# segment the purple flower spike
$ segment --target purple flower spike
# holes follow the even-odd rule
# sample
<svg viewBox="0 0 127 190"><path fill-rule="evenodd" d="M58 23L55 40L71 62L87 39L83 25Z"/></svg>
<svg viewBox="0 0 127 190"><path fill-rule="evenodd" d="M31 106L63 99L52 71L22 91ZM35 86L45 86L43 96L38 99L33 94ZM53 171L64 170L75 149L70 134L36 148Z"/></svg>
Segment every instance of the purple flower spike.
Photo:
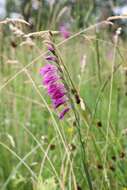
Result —
<svg viewBox="0 0 127 190"><path fill-rule="evenodd" d="M43 83L47 90L48 94L50 97L51 98L54 109L56 109L61 106L64 105L65 108L64 109L61 113L59 118L62 119L63 119L64 115L68 112L70 108L67 107L68 97L67 98L67 93L66 89L64 85L60 80L61 79L58 73L58 70L56 66L51 64L49 64L45 65L42 69L41 67L40 73L43 77ZM66 104L66 108L65 106Z"/></svg>
<svg viewBox="0 0 127 190"><path fill-rule="evenodd" d="M60 27L60 33L63 38L66 39L70 37L70 33L67 28L63 25L61 26Z"/></svg>

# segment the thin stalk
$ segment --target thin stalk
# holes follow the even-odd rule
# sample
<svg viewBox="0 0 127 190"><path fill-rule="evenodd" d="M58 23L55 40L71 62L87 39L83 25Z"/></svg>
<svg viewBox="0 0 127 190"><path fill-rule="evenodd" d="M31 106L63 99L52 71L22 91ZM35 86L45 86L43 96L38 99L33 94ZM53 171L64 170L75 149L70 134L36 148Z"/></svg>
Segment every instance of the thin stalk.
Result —
<svg viewBox="0 0 127 190"><path fill-rule="evenodd" d="M0 86L0 91L4 88L19 75L23 72L24 72L24 70L31 66L33 64L41 58L47 53L49 52L47 51L46 51L42 53L34 59L29 63L22 68L11 77L5 82ZM83 33L84 33L94 28L103 24L112 24L112 23L105 20L101 22L93 25L80 31L75 34L71 36L67 39L64 40L56 45L58 47L66 43L70 40L82 34Z"/></svg>
<svg viewBox="0 0 127 190"><path fill-rule="evenodd" d="M35 152L39 147L37 144L33 149L32 147L32 150L25 155L22 159L11 172L8 177L4 183L1 188L1 190L5 190L8 184L12 178L14 176L15 176L18 170L23 163L23 160L25 163L25 159L26 161L28 157L32 155L31 154Z"/></svg>
<svg viewBox="0 0 127 190"><path fill-rule="evenodd" d="M114 51L113 56L113 59L111 71L110 85L109 100L108 112L107 119L107 123L106 138L105 147L104 162L104 174L106 182L107 182L108 188L110 188L110 184L107 174L106 164L107 158L108 145L109 139L110 122L111 116L112 99L113 91L113 87L114 75L114 71L115 61L117 49L118 39L119 34L117 29L115 37Z"/></svg>
<svg viewBox="0 0 127 190"><path fill-rule="evenodd" d="M68 95L70 100L71 101L72 109L74 113L76 121L76 126L80 142L81 146L79 147L81 147L80 152L81 150L81 154L82 156L81 157L83 165L83 166L86 176L88 184L90 190L93 190L92 183L89 172L87 166L86 162L86 158L84 144L82 140L82 137L80 129L80 124L79 119L80 119L78 114L76 112L75 107L73 101L73 100L70 95L70 94ZM73 82L67 69L60 55L60 52L57 56L57 58L59 58L61 63L63 66L65 70L69 80L70 80L70 82L72 86L76 93L77 91L74 84L73 83ZM69 88L67 84L66 85L66 80L64 80L67 88ZM58 54L58 49L57 52Z"/></svg>
<svg viewBox="0 0 127 190"><path fill-rule="evenodd" d="M93 111L91 123L93 123L93 119L94 120L97 109L98 104L100 100L101 96L104 91L104 90L106 87L111 78L111 75L108 76L108 77L101 87L96 101L95 106L94 113ZM120 63L119 65L117 65L114 69L113 74L115 74L118 69L121 65Z"/></svg>
<svg viewBox="0 0 127 190"><path fill-rule="evenodd" d="M100 53L99 46L99 42L100 41L96 40L95 44L96 48L95 46L96 50L96 57L97 61L98 73L98 79L101 84L101 71L100 58ZM99 35L97 31L96 33L96 37L98 38L98 34Z"/></svg>
<svg viewBox="0 0 127 190"><path fill-rule="evenodd" d="M68 77L68 79L69 79L73 89L76 91L76 88L73 82L67 69L63 61L60 53L56 47L55 47L58 55L57 56L64 68Z"/></svg>
<svg viewBox="0 0 127 190"><path fill-rule="evenodd" d="M36 182L37 180L37 176L32 170L29 166L20 156L16 154L16 152L9 148L7 145L0 141L0 145L6 149L7 150L21 162L27 169L31 175L34 179Z"/></svg>
<svg viewBox="0 0 127 190"><path fill-rule="evenodd" d="M84 144L82 140L82 138L80 128L79 117L76 113L75 107L73 101L73 100L70 95L69 93L69 98L71 102L72 108L73 111L75 116L77 129L80 142L81 146L81 151L83 166L86 176L89 187L90 190L93 190L92 184L89 173L86 163L86 158ZM68 71L59 53L57 56L60 60L60 61L62 64L65 70L69 80L70 80L70 82L72 86L76 93L77 91L75 87ZM66 80L64 80L67 90L69 88L66 82Z"/></svg>
<svg viewBox="0 0 127 190"><path fill-rule="evenodd" d="M80 145L80 149L82 157L80 158L82 158L83 166L86 176L89 187L90 190L93 190L92 182L91 179L88 168L86 162L86 157L84 143L82 140L82 136L81 133L79 120L75 111L74 112L76 120L76 126L78 127L76 127L78 134L81 146Z"/></svg>

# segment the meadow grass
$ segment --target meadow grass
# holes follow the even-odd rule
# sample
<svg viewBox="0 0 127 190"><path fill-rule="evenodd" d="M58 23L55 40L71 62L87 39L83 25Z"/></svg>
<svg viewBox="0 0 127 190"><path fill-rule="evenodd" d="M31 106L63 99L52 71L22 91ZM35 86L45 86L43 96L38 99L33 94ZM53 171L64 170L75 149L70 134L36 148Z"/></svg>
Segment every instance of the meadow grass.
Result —
<svg viewBox="0 0 127 190"><path fill-rule="evenodd" d="M63 121L60 121L52 108L51 102L45 91L42 84L42 80L39 73L39 69L45 64L44 57L46 50L42 37L33 40L34 45L22 44L22 37L16 38L14 34L9 31L5 36L3 32L0 33L0 58L1 56L0 75L0 189L3 190L60 190L76 190L81 189L85 190L89 189L83 168L80 149L81 146L75 124L75 118L72 111L67 114ZM64 41L58 34L54 39L60 54L67 68L73 82L80 95L82 101L80 105L76 105L76 109L80 117L80 129L85 150L86 161L94 190L106 190L110 189L121 190L127 187L126 135L126 129L127 113L126 109L127 103L127 85L126 50L126 44L120 38L118 34L114 34L114 41L104 27L96 36L95 27L91 27L87 32L80 32ZM86 57L84 70L81 69L81 61L83 56ZM16 48L13 44L16 43Z"/></svg>

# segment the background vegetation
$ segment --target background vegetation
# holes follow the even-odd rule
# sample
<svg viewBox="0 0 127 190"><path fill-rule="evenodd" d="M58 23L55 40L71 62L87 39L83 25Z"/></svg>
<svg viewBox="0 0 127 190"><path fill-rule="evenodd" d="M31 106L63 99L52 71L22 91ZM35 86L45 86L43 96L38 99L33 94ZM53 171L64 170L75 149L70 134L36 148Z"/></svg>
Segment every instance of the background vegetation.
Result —
<svg viewBox="0 0 127 190"><path fill-rule="evenodd" d="M124 31L122 23L112 25L101 21L112 15L112 10L107 9L109 14L103 15L104 7L119 6L124 6L125 1L92 1L88 0L66 1L56 1L52 4L45 1L38 1L39 5L37 9L32 8L32 1L14 1L10 0L6 1L7 16L10 17L12 12L17 12L23 15L24 19L32 24L30 26L9 20L4 23L0 22L0 190L85 190L89 189L81 162L80 143L75 124L75 118L72 112L66 115L63 121L59 121L57 115L52 108L51 102L46 93L42 83L42 79L39 73L40 68L45 64L46 45L44 41L48 32L37 33L33 34L32 32L50 30L54 30L58 31L53 35L53 39L69 72L72 79L81 98L81 105L76 105L81 121L80 127L83 140L85 144L86 161L90 174L94 190L125 190L127 187L127 162L126 158L127 146L127 142L126 138L127 132L126 126L127 120L127 75L126 50L127 52L126 38L121 35ZM70 38L64 40L58 30L61 24L65 25L71 34ZM28 37L30 33L32 37ZM118 28L121 26L122 30Z"/></svg>

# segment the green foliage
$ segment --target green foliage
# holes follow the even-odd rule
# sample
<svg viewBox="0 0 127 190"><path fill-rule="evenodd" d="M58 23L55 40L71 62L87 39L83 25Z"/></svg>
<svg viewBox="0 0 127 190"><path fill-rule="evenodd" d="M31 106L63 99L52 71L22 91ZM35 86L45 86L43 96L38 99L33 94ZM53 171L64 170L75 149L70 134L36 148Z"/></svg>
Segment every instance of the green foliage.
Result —
<svg viewBox="0 0 127 190"><path fill-rule="evenodd" d="M36 184L34 190L56 190L57 188L57 186L55 182L54 178L50 178L44 181L41 179L39 179L37 185Z"/></svg>
<svg viewBox="0 0 127 190"><path fill-rule="evenodd" d="M73 111L69 112L63 121L59 121L56 112L52 109L51 102L42 85L42 80L38 70L45 64L44 57L45 48L42 36L37 38L31 38L32 42L32 46L28 41L21 37L17 37L9 31L7 36L4 32L0 33L0 65L0 190L61 190L61 183L64 190L71 190L76 189L76 187L88 190L88 185L83 171L80 148L80 144L77 133ZM82 99L82 104L75 107L80 116L81 132L84 143L85 141L86 158L92 181L95 190L106 190L113 189L118 190L127 187L127 169L126 150L127 152L126 140L127 128L126 130L127 116L127 84L126 61L126 40L124 43L120 37L116 47L111 37L105 28L100 28L101 31L97 36L94 29L90 31L62 43L62 38L58 35L54 36L54 42L59 43L58 49L78 92ZM85 67L82 71L81 63L82 57L86 57L85 61ZM25 32L23 26L21 29ZM2 25L1 31L3 31Z"/></svg>

